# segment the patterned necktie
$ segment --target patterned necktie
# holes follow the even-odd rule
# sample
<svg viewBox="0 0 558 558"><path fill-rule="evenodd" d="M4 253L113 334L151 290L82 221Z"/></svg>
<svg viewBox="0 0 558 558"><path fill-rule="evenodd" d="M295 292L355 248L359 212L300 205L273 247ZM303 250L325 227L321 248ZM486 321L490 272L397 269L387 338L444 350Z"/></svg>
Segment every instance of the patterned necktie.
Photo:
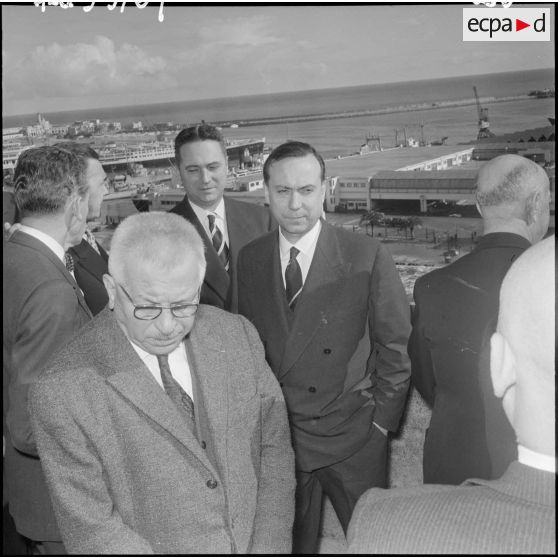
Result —
<svg viewBox="0 0 558 558"><path fill-rule="evenodd" d="M85 235L84 233L85 239L92 248L100 255L100 251L98 247L97 243L93 234L89 229L85 229Z"/></svg>
<svg viewBox="0 0 558 558"><path fill-rule="evenodd" d="M209 229L213 246L215 249L222 264L226 271L230 270L229 269L229 249L223 236L220 230L215 222L215 215L211 214L208 214L209 225Z"/></svg>
<svg viewBox="0 0 558 558"><path fill-rule="evenodd" d="M73 273L74 269L74 263L73 258L70 253L66 252L65 255L65 266L69 273Z"/></svg>
<svg viewBox="0 0 558 558"><path fill-rule="evenodd" d="M285 271L286 295L288 304L291 310L294 310L297 297L301 291L303 286L302 275L300 267L296 258L300 251L296 247L291 247L290 254L290 259Z"/></svg>
<svg viewBox="0 0 558 558"><path fill-rule="evenodd" d="M194 403L190 397L173 377L168 362L168 355L157 355L162 381L165 391L170 398L180 411L184 412L187 418L194 421Z"/></svg>

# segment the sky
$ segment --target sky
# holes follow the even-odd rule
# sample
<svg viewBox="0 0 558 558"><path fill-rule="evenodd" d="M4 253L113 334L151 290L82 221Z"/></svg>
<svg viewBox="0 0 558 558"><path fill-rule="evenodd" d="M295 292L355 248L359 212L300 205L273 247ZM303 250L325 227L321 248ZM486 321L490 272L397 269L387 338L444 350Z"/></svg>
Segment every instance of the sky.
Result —
<svg viewBox="0 0 558 558"><path fill-rule="evenodd" d="M554 42L462 42L462 7L475 7L473 3L425 5L418 4L339 6L325 4L307 5L213 5L189 6L166 1L163 8L164 22L158 22L160 1L141 9L132 1L120 12L121 1L112 12L106 5L95 5L86 13L81 5L65 9L60 6L46 5L44 13L32 2L2 3L3 114L7 115L210 98L304 90L554 67ZM513 7L527 7L514 2Z"/></svg>

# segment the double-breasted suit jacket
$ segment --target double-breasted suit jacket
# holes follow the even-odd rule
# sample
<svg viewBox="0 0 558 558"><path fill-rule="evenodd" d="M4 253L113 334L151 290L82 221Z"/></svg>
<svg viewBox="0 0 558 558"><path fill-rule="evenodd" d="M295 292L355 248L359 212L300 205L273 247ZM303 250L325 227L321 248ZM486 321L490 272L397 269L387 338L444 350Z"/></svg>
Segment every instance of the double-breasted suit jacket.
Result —
<svg viewBox="0 0 558 558"><path fill-rule="evenodd" d="M98 242L97 244L100 254L96 252L92 246L84 239L79 244L68 250L74 259L74 273L76 281L82 290L87 304L93 315L98 314L106 305L108 301L108 295L102 279L103 275L108 273L108 254Z"/></svg>
<svg viewBox="0 0 558 558"><path fill-rule="evenodd" d="M224 197L228 236L229 236L230 264L229 272L226 271L220 261L216 251L203 226L199 221L186 196L180 203L169 211L181 215L195 226L204 242L207 266L200 299L202 303L207 304L230 311L236 312L238 308L237 261L239 250L249 242L271 230L273 226L272 218L267 208L254 204L238 201L229 197Z"/></svg>
<svg viewBox="0 0 558 558"><path fill-rule="evenodd" d="M288 553L291 549L291 532L294 510L294 461L284 400L277 382L264 359L262 345L253 327L244 318L201 304L193 328L185 342L192 375L197 437L133 348L107 307L51 362L30 393L30 407L39 450L63 540L69 553L102 554L169 554Z"/></svg>
<svg viewBox="0 0 558 558"><path fill-rule="evenodd" d="M18 532L36 541L56 541L60 540L36 447L27 408L28 390L38 377L48 358L73 337L80 327L90 320L91 314L78 286L59 258L42 242L23 232L16 230L4 244L3 267L3 295L4 299L3 318L4 382L7 387L4 397L4 412L6 416L6 434L5 473L7 477L10 513L14 518Z"/></svg>
<svg viewBox="0 0 558 558"><path fill-rule="evenodd" d="M412 363L412 381L425 400L432 408L432 415L424 446L423 463L424 483L458 484L469 478L499 478L517 455L515 434L506 418L499 399L495 397L490 379L488 358L489 340L496 326L499 306L499 290L504 277L513 262L530 244L526 238L510 233L491 233L481 238L475 250L445 267L424 275L415 282L414 295L416 306L413 316L413 328L409 343L409 353Z"/></svg>
<svg viewBox="0 0 558 558"><path fill-rule="evenodd" d="M443 485L429 485L385 490L372 488L359 499L352 518L348 534L349 553L381 555L454 555L469 554L492 555L496 554L513 555L556 555L556 477L554 473L533 468L513 461L502 477L495 480L470 479L458 487Z"/></svg>
<svg viewBox="0 0 558 558"><path fill-rule="evenodd" d="M254 323L265 346L267 360L281 384L290 416L297 466L301 471L309 471L341 461L363 446L370 437L373 420L388 430L396 430L405 404L410 374L406 346L410 329L409 306L400 278L390 256L377 240L335 228L324 221L307 277L293 313L287 306L280 262L278 231L274 231L252 242L241 251L239 258L239 311Z"/></svg>

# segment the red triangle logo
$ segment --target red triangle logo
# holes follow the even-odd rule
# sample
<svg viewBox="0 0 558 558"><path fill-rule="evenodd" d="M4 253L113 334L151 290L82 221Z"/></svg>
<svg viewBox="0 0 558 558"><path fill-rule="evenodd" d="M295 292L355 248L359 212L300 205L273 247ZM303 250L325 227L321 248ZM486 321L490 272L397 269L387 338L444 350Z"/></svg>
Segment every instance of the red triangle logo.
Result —
<svg viewBox="0 0 558 558"><path fill-rule="evenodd" d="M516 32L526 28L531 26L527 23L521 20L516 18Z"/></svg>

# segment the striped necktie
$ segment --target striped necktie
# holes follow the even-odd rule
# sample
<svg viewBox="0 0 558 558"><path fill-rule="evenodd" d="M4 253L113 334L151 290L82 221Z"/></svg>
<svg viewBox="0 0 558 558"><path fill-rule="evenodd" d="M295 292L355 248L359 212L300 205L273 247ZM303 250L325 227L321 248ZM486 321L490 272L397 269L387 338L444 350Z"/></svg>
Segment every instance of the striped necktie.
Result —
<svg viewBox="0 0 558 558"><path fill-rule="evenodd" d="M70 253L66 252L65 255L65 264L66 268L69 273L73 274L74 270L74 263L73 258Z"/></svg>
<svg viewBox="0 0 558 558"><path fill-rule="evenodd" d="M229 249L222 233L215 222L215 214L208 214L209 228L211 238L213 246L216 251L221 262L227 272L230 264L229 259Z"/></svg>
<svg viewBox="0 0 558 558"><path fill-rule="evenodd" d="M302 289L303 285L301 270L297 260L297 256L300 252L296 247L291 247L290 253L290 257L285 273L286 295L288 304L291 310L294 310L296 304L296 300Z"/></svg>
<svg viewBox="0 0 558 558"><path fill-rule="evenodd" d="M194 404L192 399L183 389L177 381L173 378L168 361L168 355L157 355L157 360L159 364L162 382L166 393L181 412L185 415L188 420L194 421Z"/></svg>
<svg viewBox="0 0 558 558"><path fill-rule="evenodd" d="M92 248L100 255L100 251L99 249L93 233L88 229L86 229L84 235L85 239Z"/></svg>

